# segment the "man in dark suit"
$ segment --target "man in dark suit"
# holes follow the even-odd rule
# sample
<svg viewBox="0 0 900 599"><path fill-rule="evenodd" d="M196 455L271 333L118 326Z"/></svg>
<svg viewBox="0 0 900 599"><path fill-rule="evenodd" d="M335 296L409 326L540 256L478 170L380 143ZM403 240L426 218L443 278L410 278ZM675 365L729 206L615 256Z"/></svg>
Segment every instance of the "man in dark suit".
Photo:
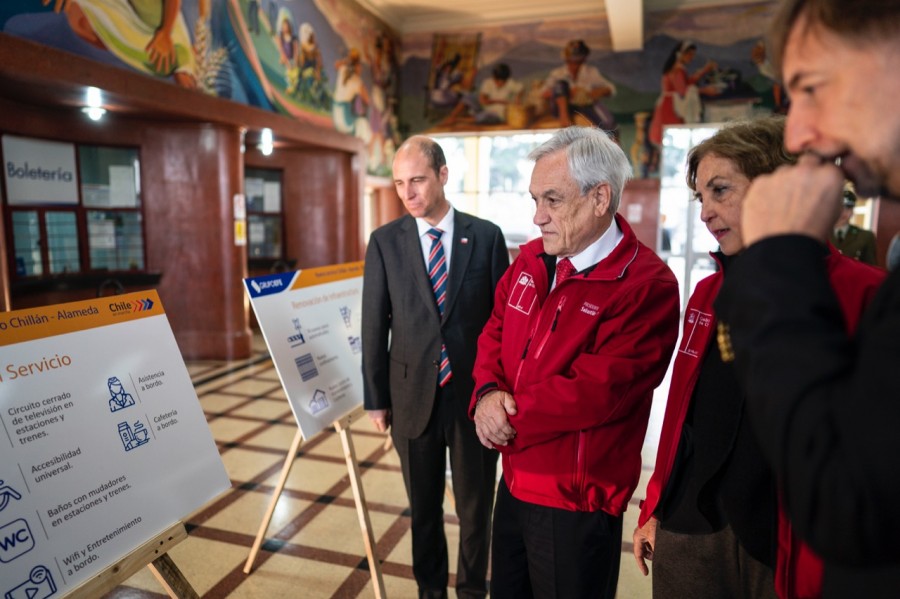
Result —
<svg viewBox="0 0 900 599"><path fill-rule="evenodd" d="M490 517L496 483L496 454L481 445L466 411L473 388L472 372L477 339L492 310L494 288L510 262L503 235L495 224L452 209L443 191L449 174L441 147L428 137L414 136L397 150L392 166L395 187L409 214L375 230L369 240L364 271L362 329L365 408L379 431L390 430L401 461L403 477L411 507L413 569L421 597L447 597L448 557L442 510L448 446L460 536L456 586L458 597L485 597L490 537Z"/></svg>

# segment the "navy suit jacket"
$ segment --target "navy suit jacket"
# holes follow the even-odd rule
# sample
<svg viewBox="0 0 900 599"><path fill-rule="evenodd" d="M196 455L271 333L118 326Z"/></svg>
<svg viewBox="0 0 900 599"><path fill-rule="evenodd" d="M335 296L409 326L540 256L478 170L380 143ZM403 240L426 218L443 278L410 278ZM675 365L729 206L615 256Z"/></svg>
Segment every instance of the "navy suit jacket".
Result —
<svg viewBox="0 0 900 599"><path fill-rule="evenodd" d="M492 311L495 287L509 264L509 254L501 231L495 224L456 210L444 316L439 315L423 255L415 219L408 214L373 231L368 245L364 269L362 323L364 406L366 410L391 409L394 432L409 438L418 437L424 431L433 410L437 384L442 339L446 345L453 374L453 400L466 410L475 384L471 375L475 359L477 340Z"/></svg>

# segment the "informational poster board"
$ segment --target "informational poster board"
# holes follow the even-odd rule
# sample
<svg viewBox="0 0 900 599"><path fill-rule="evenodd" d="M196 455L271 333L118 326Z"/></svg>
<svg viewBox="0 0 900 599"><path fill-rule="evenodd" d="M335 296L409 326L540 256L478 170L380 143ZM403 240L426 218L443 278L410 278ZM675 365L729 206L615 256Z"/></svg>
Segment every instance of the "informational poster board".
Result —
<svg viewBox="0 0 900 599"><path fill-rule="evenodd" d="M309 269L245 279L245 284L253 309L303 437L309 439L361 404L363 400L361 366L361 343L360 339L363 261Z"/></svg>
<svg viewBox="0 0 900 599"><path fill-rule="evenodd" d="M231 486L156 291L149 291L0 314L0 583L0 595L6 599L40 599L64 595Z"/></svg>

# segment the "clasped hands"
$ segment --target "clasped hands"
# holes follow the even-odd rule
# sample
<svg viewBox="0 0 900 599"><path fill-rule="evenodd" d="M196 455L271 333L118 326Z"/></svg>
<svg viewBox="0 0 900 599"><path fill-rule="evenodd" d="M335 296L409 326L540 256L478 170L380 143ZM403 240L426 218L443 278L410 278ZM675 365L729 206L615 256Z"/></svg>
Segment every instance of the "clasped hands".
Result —
<svg viewBox="0 0 900 599"><path fill-rule="evenodd" d="M500 446L506 446L516 437L516 431L509 421L509 417L517 413L516 403L512 395L507 392L499 390L494 390L482 396L477 402L474 417L475 426L477 435L482 445L490 449Z"/></svg>

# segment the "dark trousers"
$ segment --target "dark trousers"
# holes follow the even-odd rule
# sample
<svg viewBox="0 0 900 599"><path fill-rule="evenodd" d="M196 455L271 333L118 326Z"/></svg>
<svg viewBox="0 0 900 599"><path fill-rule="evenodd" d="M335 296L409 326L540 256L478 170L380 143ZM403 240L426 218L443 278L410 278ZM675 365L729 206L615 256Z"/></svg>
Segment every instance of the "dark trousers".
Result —
<svg viewBox="0 0 900 599"><path fill-rule="evenodd" d="M510 494L505 482L501 480L498 488L493 527L491 599L585 599L590 598L613 599L616 592L621 553L622 519L603 512L577 512L542 506L518 500Z"/></svg>
<svg viewBox="0 0 900 599"><path fill-rule="evenodd" d="M419 438L411 439L392 434L398 452L411 510L413 569L420 597L447 598L448 572L448 555L443 516L443 504L446 481L446 457L448 447L456 511L460 524L456 588L458 597L483 598L488 590L486 581L490 542L490 520L496 482L497 452L484 448L477 439L473 422L466 416L467 408L452 399L452 382L446 387L438 390L433 413L424 433Z"/></svg>
<svg viewBox="0 0 900 599"><path fill-rule="evenodd" d="M687 596L696 599L717 599L723 597L738 599L777 599L772 569L750 556L743 548L730 527L726 526L723 530L708 534L685 534L668 531L658 526L652 564L652 586L654 599L680 599Z"/></svg>

